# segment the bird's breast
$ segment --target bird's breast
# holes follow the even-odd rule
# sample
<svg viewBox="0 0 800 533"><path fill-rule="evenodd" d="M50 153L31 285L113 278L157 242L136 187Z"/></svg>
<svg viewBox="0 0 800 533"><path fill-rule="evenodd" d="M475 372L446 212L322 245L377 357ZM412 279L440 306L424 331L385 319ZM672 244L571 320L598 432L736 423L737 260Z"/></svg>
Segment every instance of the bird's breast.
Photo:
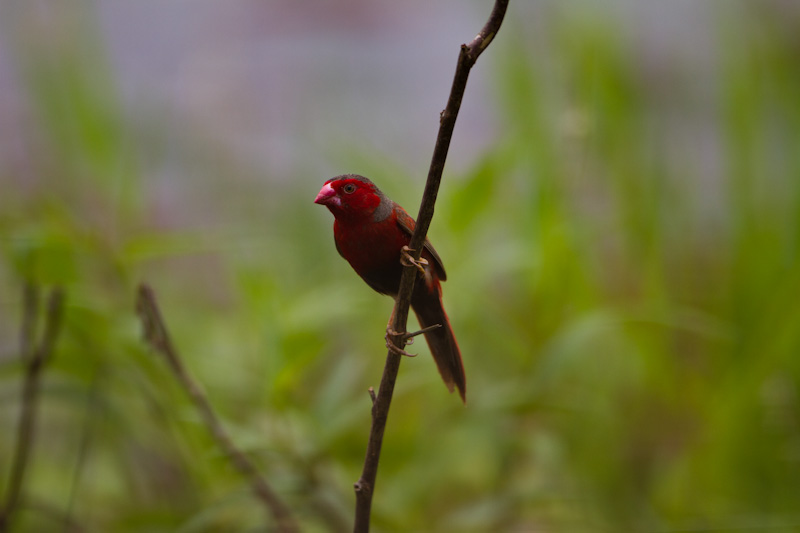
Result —
<svg viewBox="0 0 800 533"><path fill-rule="evenodd" d="M355 271L374 289L384 294L396 294L402 269L400 262L400 254L402 247L409 244L409 237L397 225L390 217L383 222L344 223L337 220L334 225L334 236L339 253L347 260Z"/></svg>

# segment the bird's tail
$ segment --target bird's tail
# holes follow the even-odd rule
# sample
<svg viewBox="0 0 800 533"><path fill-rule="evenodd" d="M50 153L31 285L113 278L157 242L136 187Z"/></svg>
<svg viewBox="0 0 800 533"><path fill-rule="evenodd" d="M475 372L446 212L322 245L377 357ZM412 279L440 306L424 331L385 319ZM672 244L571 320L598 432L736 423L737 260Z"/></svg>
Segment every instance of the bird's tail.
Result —
<svg viewBox="0 0 800 533"><path fill-rule="evenodd" d="M412 306L422 329L438 324L442 326L426 333L425 337L442 378L451 393L456 387L464 403L466 403L466 378L460 351L447 316L442 305L440 294L436 291L432 293L416 294Z"/></svg>

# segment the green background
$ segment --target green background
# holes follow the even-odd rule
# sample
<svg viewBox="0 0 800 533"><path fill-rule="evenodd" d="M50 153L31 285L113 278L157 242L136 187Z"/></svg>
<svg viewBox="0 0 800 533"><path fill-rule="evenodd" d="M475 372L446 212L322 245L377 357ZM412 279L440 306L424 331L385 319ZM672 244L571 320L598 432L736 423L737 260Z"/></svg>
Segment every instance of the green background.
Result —
<svg viewBox="0 0 800 533"><path fill-rule="evenodd" d="M491 125L470 157L456 151L470 121L458 122L430 235L448 270L444 301L462 350L468 381L468 405L446 392L423 342L410 347L421 357L403 360L387 429L374 502L375 531L552 531L557 532L794 531L800 528L800 24L800 10L788 2L701 2L706 18L663 28L656 47L641 46L641 20L582 2L512 3L504 28L473 70L482 91L468 85L465 112L485 98ZM57 530L66 515L88 531L258 531L268 527L263 510L217 447L164 363L144 345L134 307L136 284L151 283L185 364L204 388L236 444L251 455L307 531L348 531L369 427L369 387L379 383L385 355L383 336L392 301L371 292L334 250L329 212L311 202L324 179L351 170L369 176L414 216L430 156L407 160L387 146L371 147L369 130L295 147L288 171L243 161L224 131L179 124L153 110L124 107L115 64L90 3L73 18L50 17L45 39L19 31L20 23L42 15L32 8L6 6L2 40L25 118L20 127L0 123L5 156L0 162L0 473L3 490L10 467L22 374L18 342L24 282L63 286L68 297L64 328L43 379L43 391L18 531ZM427 153L433 152L436 112L413 130L395 132L398 137L421 137ZM453 41L440 68L446 81L454 70L458 41ZM371 127L392 128L391 107ZM432 90L444 106L449 81ZM703 34L703 48L684 44L694 34ZM489 7L473 2L477 21ZM315 106L338 106L334 97Z"/></svg>

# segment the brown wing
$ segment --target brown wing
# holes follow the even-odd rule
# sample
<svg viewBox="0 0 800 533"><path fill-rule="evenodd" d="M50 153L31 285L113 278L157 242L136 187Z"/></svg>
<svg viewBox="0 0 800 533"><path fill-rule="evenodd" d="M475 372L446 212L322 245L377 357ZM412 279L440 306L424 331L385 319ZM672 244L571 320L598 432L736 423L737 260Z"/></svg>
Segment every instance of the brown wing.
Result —
<svg viewBox="0 0 800 533"><path fill-rule="evenodd" d="M410 238L416 225L415 220L401 207L395 203L395 209L397 216L397 221L402 230L408 234ZM434 267L440 281L447 281L446 273L441 259L429 240L426 238L424 249L430 254L433 259Z"/></svg>

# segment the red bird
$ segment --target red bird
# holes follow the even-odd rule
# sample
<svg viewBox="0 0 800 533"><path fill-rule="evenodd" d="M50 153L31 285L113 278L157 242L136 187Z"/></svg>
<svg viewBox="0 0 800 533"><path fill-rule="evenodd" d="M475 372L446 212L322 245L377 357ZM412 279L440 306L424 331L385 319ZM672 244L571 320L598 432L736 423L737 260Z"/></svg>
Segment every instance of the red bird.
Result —
<svg viewBox="0 0 800 533"><path fill-rule="evenodd" d="M334 228L335 245L340 255L347 260L359 276L377 292L397 297L403 266L400 261L404 246L408 246L416 221L400 206L388 198L368 178L348 173L326 181L314 203L325 205L335 217ZM447 316L442 306L440 281L446 281L446 274L440 258L430 242L426 240L422 254L424 274L420 273L414 285L411 301L411 305L423 329L438 324L442 326L424 334L443 380L452 393L455 386L465 403L466 380L460 351Z"/></svg>

